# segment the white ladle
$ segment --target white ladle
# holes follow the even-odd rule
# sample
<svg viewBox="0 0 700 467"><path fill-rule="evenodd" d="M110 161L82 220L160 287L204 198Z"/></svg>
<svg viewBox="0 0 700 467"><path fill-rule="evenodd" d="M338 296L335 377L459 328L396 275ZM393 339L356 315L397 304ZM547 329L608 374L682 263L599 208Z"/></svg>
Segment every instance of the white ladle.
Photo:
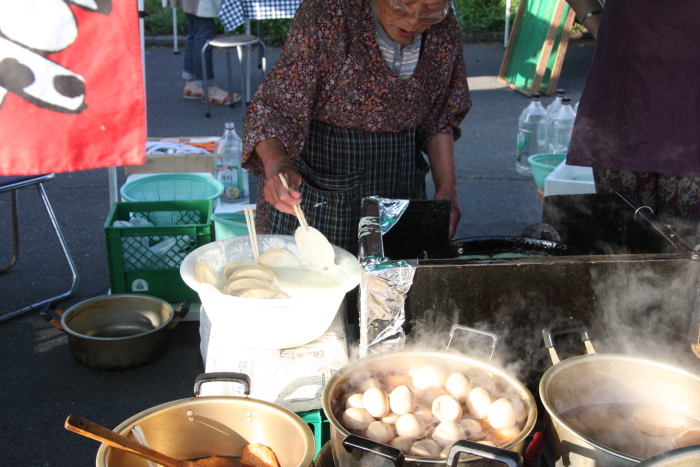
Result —
<svg viewBox="0 0 700 467"><path fill-rule="evenodd" d="M326 270L334 266L335 258L335 252L333 247L327 239L321 232L314 228L309 226L301 209L298 205L294 205L294 209L301 225L297 229L295 233L295 240L300 251L307 260L314 265ZM284 175L280 172L279 176L285 188L289 190L287 181Z"/></svg>

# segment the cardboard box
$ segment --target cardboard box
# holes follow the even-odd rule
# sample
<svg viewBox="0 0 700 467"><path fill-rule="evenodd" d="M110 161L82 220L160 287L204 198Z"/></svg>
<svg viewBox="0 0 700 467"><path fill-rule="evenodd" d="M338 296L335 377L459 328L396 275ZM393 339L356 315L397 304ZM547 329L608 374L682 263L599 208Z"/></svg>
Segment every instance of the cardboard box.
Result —
<svg viewBox="0 0 700 467"><path fill-rule="evenodd" d="M173 173L214 173L214 154L190 154L184 153L182 154L155 154L146 156L146 162L141 165L124 165L125 175L140 174ZM218 137L213 136L209 137L180 137L158 138L147 138L148 141L176 143L191 141L201 142L218 140Z"/></svg>

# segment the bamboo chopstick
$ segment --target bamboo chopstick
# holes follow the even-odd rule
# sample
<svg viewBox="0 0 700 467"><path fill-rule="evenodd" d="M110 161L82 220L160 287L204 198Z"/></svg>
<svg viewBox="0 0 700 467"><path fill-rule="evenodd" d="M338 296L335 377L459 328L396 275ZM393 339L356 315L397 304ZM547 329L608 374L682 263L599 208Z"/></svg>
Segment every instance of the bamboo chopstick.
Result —
<svg viewBox="0 0 700 467"><path fill-rule="evenodd" d="M297 216L301 225L306 229L308 228L308 224L305 217L303 212L299 206L298 205L294 205L294 209ZM284 186L288 191L290 189L289 188L285 175L281 173L280 172L279 176Z"/></svg>
<svg viewBox="0 0 700 467"><path fill-rule="evenodd" d="M257 261L259 254L258 243L256 234L253 214L251 205L247 205L244 209L246 220L247 225L251 241L251 245L253 252L254 257Z"/></svg>

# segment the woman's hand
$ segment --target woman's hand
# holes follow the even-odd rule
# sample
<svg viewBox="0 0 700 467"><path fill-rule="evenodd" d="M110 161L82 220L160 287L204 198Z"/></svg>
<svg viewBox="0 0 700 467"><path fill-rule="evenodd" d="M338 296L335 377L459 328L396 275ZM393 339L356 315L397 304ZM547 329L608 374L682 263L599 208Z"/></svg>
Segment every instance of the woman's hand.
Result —
<svg viewBox="0 0 700 467"><path fill-rule="evenodd" d="M461 213L457 197L457 179L454 158L454 139L453 135L445 133L438 133L427 143L426 150L430 162L435 188L435 194L434 198L437 200L449 200L451 204L450 214L449 239L452 239L456 233L458 223L461 217Z"/></svg>
<svg viewBox="0 0 700 467"><path fill-rule="evenodd" d="M295 215L293 206L301 203L301 194L299 187L302 181L300 173L296 170L286 152L283 144L276 138L267 139L262 141L255 146L255 150L262 161L265 169L266 179L264 189L265 199L272 204L280 211L288 214ZM285 188L280 178L280 174L286 178L289 189Z"/></svg>

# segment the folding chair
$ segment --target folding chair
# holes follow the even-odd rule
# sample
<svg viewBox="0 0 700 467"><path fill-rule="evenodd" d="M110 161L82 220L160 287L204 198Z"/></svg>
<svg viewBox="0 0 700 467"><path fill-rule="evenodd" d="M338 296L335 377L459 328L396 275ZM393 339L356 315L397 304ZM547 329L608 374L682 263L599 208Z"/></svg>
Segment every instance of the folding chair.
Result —
<svg viewBox="0 0 700 467"><path fill-rule="evenodd" d="M7 272L14 266L19 254L19 240L16 190L22 188L35 185L41 197L58 239L71 270L72 276L72 285L68 291L60 295L42 301L18 310L0 316L0 323L28 311L42 307L46 303L60 300L73 294L78 286L78 277L76 268L56 218L43 187L42 183L53 178L55 174L51 174L28 176L0 176L0 193L11 192L12 226L12 233L13 253L9 262L0 269L0 274Z"/></svg>

